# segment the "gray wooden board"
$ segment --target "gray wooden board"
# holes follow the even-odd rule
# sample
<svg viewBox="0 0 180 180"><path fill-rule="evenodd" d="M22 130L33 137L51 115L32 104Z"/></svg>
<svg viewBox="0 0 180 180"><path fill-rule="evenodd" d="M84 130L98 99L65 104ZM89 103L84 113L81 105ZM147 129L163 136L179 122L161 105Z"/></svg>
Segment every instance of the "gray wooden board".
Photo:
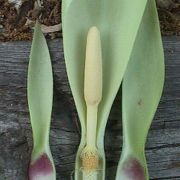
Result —
<svg viewBox="0 0 180 180"><path fill-rule="evenodd" d="M27 179L27 170L30 157L30 153L32 148L32 135L27 104L26 89L26 84L28 60L31 42L12 42L2 43L1 41L0 46L0 180L23 180ZM162 98L148 136L146 148L146 152L150 175L151 179L159 179L168 180L166 179L180 180L180 41L180 37L163 37L164 44L166 67L166 77L165 86ZM52 123L50 140L52 151L55 161L57 173L57 179L65 180L69 180L74 168L75 155L77 150L80 138L80 128L78 123L78 119L67 79L63 55L62 40L57 39L49 42L50 51L53 63L54 79L54 101ZM121 101L121 93L119 92L112 108L106 130L105 139L105 146L107 161L107 180L113 180L115 176L116 168L120 155L122 146Z"/></svg>

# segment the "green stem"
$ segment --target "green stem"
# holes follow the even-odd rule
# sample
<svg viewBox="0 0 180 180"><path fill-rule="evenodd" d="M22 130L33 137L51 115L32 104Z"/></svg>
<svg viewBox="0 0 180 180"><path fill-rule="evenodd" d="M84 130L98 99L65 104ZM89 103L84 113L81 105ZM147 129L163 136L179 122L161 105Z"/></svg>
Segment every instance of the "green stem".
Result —
<svg viewBox="0 0 180 180"><path fill-rule="evenodd" d="M98 106L96 105L91 106L93 105L88 106L87 104L87 146L96 147L96 139L97 123L97 116Z"/></svg>

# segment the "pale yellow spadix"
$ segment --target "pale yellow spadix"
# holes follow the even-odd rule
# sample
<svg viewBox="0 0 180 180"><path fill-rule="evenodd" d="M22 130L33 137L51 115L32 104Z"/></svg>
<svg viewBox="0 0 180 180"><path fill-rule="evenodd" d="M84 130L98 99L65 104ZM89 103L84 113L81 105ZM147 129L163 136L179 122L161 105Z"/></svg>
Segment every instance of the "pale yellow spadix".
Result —
<svg viewBox="0 0 180 180"><path fill-rule="evenodd" d="M87 108L87 115L86 136L86 146L83 150L81 154L82 164L82 166L84 170L83 175L84 179L88 179L93 177L93 180L97 180L96 172L98 168L99 164L99 158L98 151L96 147L96 141L97 121L98 105L100 102L102 98L102 83L103 85L102 78L102 54L101 45L100 34L99 30L95 27L93 27L88 31L86 50L85 66L84 81L84 95Z"/></svg>
<svg viewBox="0 0 180 180"><path fill-rule="evenodd" d="M96 140L97 117L98 105L100 103L102 96L102 62L101 45L100 34L99 30L95 27L91 27L88 33L86 49L85 70L84 79L84 95L87 107L87 145L91 146L95 146Z"/></svg>
<svg viewBox="0 0 180 180"><path fill-rule="evenodd" d="M86 104L89 106L94 106L98 105L101 100L102 96L102 54L101 45L100 34L99 30L95 27L91 27L93 28L90 28L87 38L86 53L85 66L85 70L84 89L84 93Z"/></svg>

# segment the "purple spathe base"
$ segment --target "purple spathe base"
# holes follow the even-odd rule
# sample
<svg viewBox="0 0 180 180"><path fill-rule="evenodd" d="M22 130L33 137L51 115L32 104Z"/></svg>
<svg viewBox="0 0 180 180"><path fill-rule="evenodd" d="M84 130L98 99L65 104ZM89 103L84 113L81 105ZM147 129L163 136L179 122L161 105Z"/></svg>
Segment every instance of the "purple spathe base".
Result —
<svg viewBox="0 0 180 180"><path fill-rule="evenodd" d="M134 158L130 158L128 161L127 160L123 166L122 170L124 175L127 176L128 179L131 180L145 180L145 176L144 169L140 163L139 161Z"/></svg>
<svg viewBox="0 0 180 180"><path fill-rule="evenodd" d="M41 155L35 162L31 163L30 162L29 169L29 178L27 179L32 180L34 180L35 177L39 175L41 175L45 176L52 173L53 171L53 167L51 162L48 156L47 157L47 153L46 155L45 153Z"/></svg>

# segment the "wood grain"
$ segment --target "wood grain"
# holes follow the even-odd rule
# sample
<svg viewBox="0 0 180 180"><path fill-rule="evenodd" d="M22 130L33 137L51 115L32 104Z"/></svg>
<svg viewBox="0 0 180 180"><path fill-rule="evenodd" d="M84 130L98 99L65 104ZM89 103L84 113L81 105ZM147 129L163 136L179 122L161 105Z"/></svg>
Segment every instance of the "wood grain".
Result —
<svg viewBox="0 0 180 180"><path fill-rule="evenodd" d="M26 89L26 84L28 59L31 42L9 42L0 44L0 155L0 180L27 180L27 171L32 145L32 137L27 104ZM147 142L146 151L150 175L151 179L176 180L180 180L180 59L180 37L163 37L165 53L166 65L166 78L164 92L157 112L151 127ZM49 42L50 51L53 63L54 77L54 101L52 123L50 139L52 151L55 161L57 172L57 179L66 180L70 180L70 177L74 170L74 165L75 155L80 139L80 128L66 73L63 55L62 40L58 39ZM105 137L105 146L107 161L107 180L113 180L115 175L117 164L120 156L122 144L121 105L121 97L119 92L112 108L107 127Z"/></svg>

